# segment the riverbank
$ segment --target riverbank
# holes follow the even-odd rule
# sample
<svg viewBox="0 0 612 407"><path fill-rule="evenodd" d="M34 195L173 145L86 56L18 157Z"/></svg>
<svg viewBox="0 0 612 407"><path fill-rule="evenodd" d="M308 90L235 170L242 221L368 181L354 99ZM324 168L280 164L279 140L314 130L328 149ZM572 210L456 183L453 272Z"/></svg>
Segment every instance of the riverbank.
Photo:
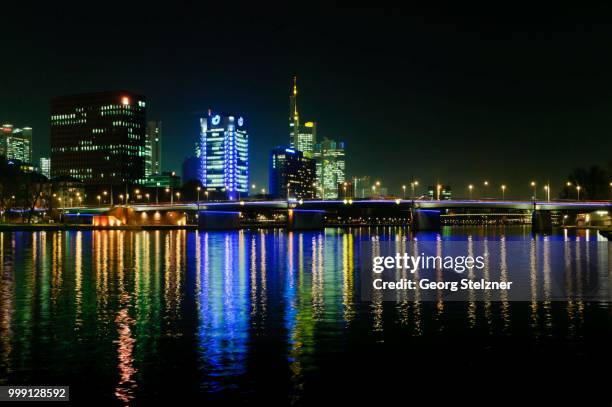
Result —
<svg viewBox="0 0 612 407"><path fill-rule="evenodd" d="M598 231L598 233L609 240L611 240L612 238L612 227L606 226L583 226L579 227L573 226L567 226L563 227L566 229L585 230L593 230Z"/></svg>
<svg viewBox="0 0 612 407"><path fill-rule="evenodd" d="M197 230L198 226L193 224L189 225L131 225L109 226L97 226L85 224L29 224L16 223L12 224L0 224L0 231L61 231L76 230L74 231L111 230L138 231L141 230ZM603 236L612 241L612 228L607 227L603 228L599 227L584 227L566 226L565 229L584 229L597 230ZM258 225L252 224L244 225L239 229L271 229L282 228L282 225L274 224L262 224ZM354 228L374 226L382 227L389 226L400 227L408 225L384 225L378 224L376 225L328 225L325 227L339 228Z"/></svg>
<svg viewBox="0 0 612 407"><path fill-rule="evenodd" d="M197 229L197 225L131 225L109 226L98 226L83 224L0 224L0 231L52 231L75 230L127 230L131 231L146 230L193 230Z"/></svg>

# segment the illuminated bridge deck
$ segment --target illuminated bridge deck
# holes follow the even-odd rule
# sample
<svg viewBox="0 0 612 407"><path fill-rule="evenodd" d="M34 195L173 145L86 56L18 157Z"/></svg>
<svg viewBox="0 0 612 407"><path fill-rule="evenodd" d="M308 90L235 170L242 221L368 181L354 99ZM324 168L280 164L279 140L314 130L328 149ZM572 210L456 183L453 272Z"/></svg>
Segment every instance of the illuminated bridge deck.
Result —
<svg viewBox="0 0 612 407"><path fill-rule="evenodd" d="M287 201L270 200L266 201L249 201L209 202L201 201L199 204L195 202L167 204L134 204L128 205L138 212L147 211L175 211L220 210L235 211L248 210L252 211L260 209L265 210L308 209L316 210L333 211L343 208L390 208L410 209L410 208L447 210L447 209L520 210L528 211L535 210L568 211L580 211L589 212L601 210L612 210L612 201L536 201L492 200L389 200L312 200L300 202L291 200L288 205ZM111 209L107 206L102 207L67 207L61 208L69 213L78 212L82 213L103 214Z"/></svg>

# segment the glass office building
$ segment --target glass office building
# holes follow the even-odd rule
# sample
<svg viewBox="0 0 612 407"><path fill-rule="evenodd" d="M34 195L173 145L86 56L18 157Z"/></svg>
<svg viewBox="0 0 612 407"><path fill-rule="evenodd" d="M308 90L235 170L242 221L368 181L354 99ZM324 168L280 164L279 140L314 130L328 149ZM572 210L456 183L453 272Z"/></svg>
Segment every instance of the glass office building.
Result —
<svg viewBox="0 0 612 407"><path fill-rule="evenodd" d="M325 138L322 142L316 145L314 155L316 162L317 192L317 196L326 199L334 199L338 198L338 185L345 182L345 142L332 140Z"/></svg>
<svg viewBox="0 0 612 407"><path fill-rule="evenodd" d="M200 162L199 175L200 181L206 190L223 196L229 199L237 199L248 195L249 187L248 135L245 120L242 116L229 114L219 114L209 111L208 116L200 120L200 141L199 154Z"/></svg>
<svg viewBox="0 0 612 407"><path fill-rule="evenodd" d="M41 157L39 160L39 169L41 174L48 178L51 178L51 162L49 158L45 157Z"/></svg>
<svg viewBox="0 0 612 407"><path fill-rule="evenodd" d="M7 158L10 159L18 160L25 163L32 163L32 129L28 126L23 128L17 128L13 129L12 133L6 137L6 146Z"/></svg>
<svg viewBox="0 0 612 407"><path fill-rule="evenodd" d="M352 179L355 196L357 198L365 198L371 196L372 194L371 188L372 184L370 176L356 176Z"/></svg>
<svg viewBox="0 0 612 407"><path fill-rule="evenodd" d="M272 150L270 154L269 171L269 192L271 197L287 199L288 197L298 199L311 199L315 198L316 184L316 168L314 160L304 156L302 152L289 148L278 147Z"/></svg>
<svg viewBox="0 0 612 407"><path fill-rule="evenodd" d="M146 144L145 167L145 177L147 178L154 174L161 174L162 170L161 163L162 135L162 121L148 121L146 129Z"/></svg>
<svg viewBox="0 0 612 407"><path fill-rule="evenodd" d="M12 124L3 124L0 134L0 155L11 160L17 160L24 163L32 163L32 127L14 128Z"/></svg>
<svg viewBox="0 0 612 407"><path fill-rule="evenodd" d="M80 180L86 184L116 184L141 182L145 177L146 137L146 108L144 97L127 91L111 91L59 97L53 99L51 105L51 174L54 178L60 176L71 176Z"/></svg>

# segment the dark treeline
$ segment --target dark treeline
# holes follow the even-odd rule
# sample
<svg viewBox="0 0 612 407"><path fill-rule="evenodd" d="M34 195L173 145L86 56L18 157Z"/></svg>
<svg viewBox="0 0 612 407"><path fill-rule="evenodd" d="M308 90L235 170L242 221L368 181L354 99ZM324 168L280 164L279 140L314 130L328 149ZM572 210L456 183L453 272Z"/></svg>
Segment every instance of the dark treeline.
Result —
<svg viewBox="0 0 612 407"><path fill-rule="evenodd" d="M578 195L577 187L580 186L580 200L607 200L612 199L612 160L605 168L595 165L588 168L576 168L568 177L569 186L567 183L559 196L564 199L576 199Z"/></svg>
<svg viewBox="0 0 612 407"><path fill-rule="evenodd" d="M30 222L36 206L41 204L43 199L47 198L52 193L53 187L52 183L44 175L34 172L23 172L18 165L12 164L0 156L0 211L4 212L11 208L22 208L24 217Z"/></svg>

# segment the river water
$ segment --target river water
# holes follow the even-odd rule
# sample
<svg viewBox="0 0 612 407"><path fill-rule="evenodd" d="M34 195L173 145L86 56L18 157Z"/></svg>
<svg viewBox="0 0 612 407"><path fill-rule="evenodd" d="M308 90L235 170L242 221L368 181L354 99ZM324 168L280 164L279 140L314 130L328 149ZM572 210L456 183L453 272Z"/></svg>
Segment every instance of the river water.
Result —
<svg viewBox="0 0 612 407"><path fill-rule="evenodd" d="M524 401L536 396L555 401L576 394L587 405L610 402L609 375L612 316L610 302L470 302L420 301L380 302L362 301L359 294L360 248L373 237L387 239L510 241L566 240L591 242L600 239L595 232L560 232L547 236L531 234L528 227L444 228L440 233L424 232L412 235L403 228L328 229L314 232L290 232L279 230L247 230L227 232L165 231L109 231L1 232L0 242L0 384L69 385L72 400L117 405L187 398L213 404L264 402L268 404L309 404L337 400L358 405L366 397L397 397L414 401L419 396L437 397L494 391L500 401L528 390ZM553 263L553 272L562 267Z"/></svg>

